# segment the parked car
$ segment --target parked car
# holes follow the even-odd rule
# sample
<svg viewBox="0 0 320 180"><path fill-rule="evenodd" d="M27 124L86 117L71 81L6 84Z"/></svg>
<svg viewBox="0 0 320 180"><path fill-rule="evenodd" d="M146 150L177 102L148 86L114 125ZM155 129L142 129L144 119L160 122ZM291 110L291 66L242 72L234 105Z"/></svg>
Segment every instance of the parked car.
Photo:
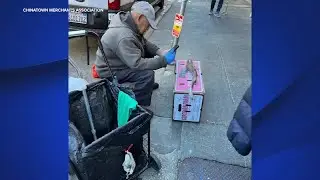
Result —
<svg viewBox="0 0 320 180"><path fill-rule="evenodd" d="M71 30L93 30L98 33L103 34L108 27L109 22L113 15L120 11L128 11L136 0L69 0L69 25ZM164 0L145 0L154 6L159 6L161 10L164 5Z"/></svg>

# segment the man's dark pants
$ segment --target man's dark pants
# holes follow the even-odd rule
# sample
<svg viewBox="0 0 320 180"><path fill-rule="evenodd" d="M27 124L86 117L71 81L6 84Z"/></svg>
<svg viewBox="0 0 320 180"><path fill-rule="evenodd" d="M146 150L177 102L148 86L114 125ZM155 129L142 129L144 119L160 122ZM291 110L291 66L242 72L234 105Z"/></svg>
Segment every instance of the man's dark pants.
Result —
<svg viewBox="0 0 320 180"><path fill-rule="evenodd" d="M134 88L133 90L135 94L138 104L144 106L150 106L153 89L153 85L155 81L154 79L155 75L153 70L140 70L124 69L126 70L116 71L115 74L117 78L117 79L120 84L125 83L132 83L134 84Z"/></svg>
<svg viewBox="0 0 320 180"><path fill-rule="evenodd" d="M224 0L219 0L217 9L216 13L217 11L219 13L222 7ZM210 11L213 11L214 7L216 3L216 0L212 0L211 4Z"/></svg>

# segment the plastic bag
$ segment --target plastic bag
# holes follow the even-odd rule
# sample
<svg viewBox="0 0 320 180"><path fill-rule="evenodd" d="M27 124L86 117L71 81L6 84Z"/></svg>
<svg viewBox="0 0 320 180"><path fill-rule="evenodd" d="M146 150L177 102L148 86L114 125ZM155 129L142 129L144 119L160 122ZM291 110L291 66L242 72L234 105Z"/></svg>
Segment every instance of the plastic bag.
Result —
<svg viewBox="0 0 320 180"><path fill-rule="evenodd" d="M73 123L69 123L68 135L69 153L69 157L70 161L72 161L71 163L77 164L77 170L81 172L76 172L84 175L85 174L84 167L82 159L82 153L85 147L85 143L83 137L74 125ZM71 167L71 165L69 161L69 172L70 174L74 174L75 172L74 167ZM75 175L79 176L78 174Z"/></svg>
<svg viewBox="0 0 320 180"><path fill-rule="evenodd" d="M92 114L93 122L96 132L98 138L106 134L112 130L115 126L115 113L113 112L116 108L112 106L113 101L111 99L113 98L108 95L107 89L103 87L105 86L97 84L89 85L87 88L87 93L90 106ZM83 95L81 91L75 91L70 94L69 99L69 106L70 110L69 111L70 121L74 123L81 133L85 140L86 144L90 144L94 139L92 134L87 112L85 106Z"/></svg>

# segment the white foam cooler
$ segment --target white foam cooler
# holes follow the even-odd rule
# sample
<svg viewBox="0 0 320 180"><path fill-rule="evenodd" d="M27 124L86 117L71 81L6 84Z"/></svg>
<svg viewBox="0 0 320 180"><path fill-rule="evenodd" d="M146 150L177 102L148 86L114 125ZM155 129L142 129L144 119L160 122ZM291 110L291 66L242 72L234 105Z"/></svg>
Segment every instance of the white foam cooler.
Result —
<svg viewBox="0 0 320 180"><path fill-rule="evenodd" d="M205 92L201 70L200 61L193 61L193 63L198 75L197 80L192 90L193 94L193 97L190 97L189 94L191 83L192 75L186 72L186 68L187 60L176 60L176 78L174 92L173 120L179 121L200 122L201 115L203 103Z"/></svg>

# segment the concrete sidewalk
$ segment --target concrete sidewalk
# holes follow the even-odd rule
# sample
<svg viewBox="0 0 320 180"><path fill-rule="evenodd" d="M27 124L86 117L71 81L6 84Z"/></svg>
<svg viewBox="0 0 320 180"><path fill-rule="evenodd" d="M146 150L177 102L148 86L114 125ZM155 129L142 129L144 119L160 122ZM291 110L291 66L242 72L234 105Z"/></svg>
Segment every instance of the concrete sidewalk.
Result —
<svg viewBox="0 0 320 180"><path fill-rule="evenodd" d="M151 169L142 175L143 179L148 180L159 180L161 179L172 180L178 179L185 180L186 176L181 175L181 171L188 169L183 167L193 167L196 169L197 165L189 166L193 161L188 162L182 167L183 160L187 158L198 158L246 167L251 167L251 156L243 157L237 154L227 139L226 134L227 127L240 100L242 95L251 82L251 19L249 19L250 9L246 2L235 1L234 6L230 0L228 10L228 15L218 19L208 15L210 1L192 0L188 2L184 23L183 30L180 41L177 59L185 59L190 58L201 61L203 74L206 90L205 100L202 115L201 124L174 122L171 120L172 112L174 77L173 67L162 69L156 71L156 80L160 85L160 89L154 92L153 99L153 103L151 107L156 115L152 121L151 138L153 152L160 158L163 167L159 175ZM180 4L177 0L170 10L164 17L158 26L159 30L155 31L150 38L150 41L155 43L162 48L169 49L172 41L171 30L175 13L179 12ZM245 179L250 178L250 170L246 170L247 175ZM244 3L244 8L236 7ZM178 170L180 165L182 170Z"/></svg>

